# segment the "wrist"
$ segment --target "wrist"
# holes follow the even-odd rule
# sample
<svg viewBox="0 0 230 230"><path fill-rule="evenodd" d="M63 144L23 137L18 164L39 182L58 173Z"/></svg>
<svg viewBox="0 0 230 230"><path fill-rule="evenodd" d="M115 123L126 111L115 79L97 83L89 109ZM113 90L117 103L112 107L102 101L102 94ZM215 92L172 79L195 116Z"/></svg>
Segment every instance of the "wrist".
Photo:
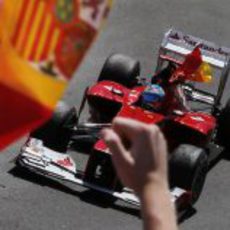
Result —
<svg viewBox="0 0 230 230"><path fill-rule="evenodd" d="M176 222L176 218L174 205L171 200L171 195L167 184L155 185L157 184L154 185L145 186L145 187L140 197L141 205L141 211L145 226L144 230L152 229L148 227L151 226L157 226L156 229L177 229Z"/></svg>
<svg viewBox="0 0 230 230"><path fill-rule="evenodd" d="M140 186L140 188L137 192L138 197L142 200L143 199L147 196L146 195L153 193L151 194L153 194L161 192L168 192L169 190L168 180L167 178L163 179L162 176L158 176L154 175L156 176L150 178L149 180L144 183L144 185Z"/></svg>
<svg viewBox="0 0 230 230"><path fill-rule="evenodd" d="M170 200L171 197L169 189L167 183L160 183L158 184L154 183L156 184L151 184L144 186L144 187L140 193L139 197L143 207L146 208L151 208L161 203L162 199L165 201Z"/></svg>

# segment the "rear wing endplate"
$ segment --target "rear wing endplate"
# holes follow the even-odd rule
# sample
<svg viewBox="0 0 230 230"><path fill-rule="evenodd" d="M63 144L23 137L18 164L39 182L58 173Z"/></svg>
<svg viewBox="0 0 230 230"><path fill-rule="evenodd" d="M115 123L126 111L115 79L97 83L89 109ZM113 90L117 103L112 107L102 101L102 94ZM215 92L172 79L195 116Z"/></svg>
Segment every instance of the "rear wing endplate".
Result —
<svg viewBox="0 0 230 230"><path fill-rule="evenodd" d="M166 32L163 39L161 44L160 55L167 55L170 59L170 56L174 57L173 54L176 54L184 56L192 52L195 47L199 45L199 46L201 50L203 61L204 61L215 67L222 69L223 68L228 64L228 60L230 56L230 48L219 46L217 44L198 38L184 33L178 30L172 29L170 29L170 30Z"/></svg>

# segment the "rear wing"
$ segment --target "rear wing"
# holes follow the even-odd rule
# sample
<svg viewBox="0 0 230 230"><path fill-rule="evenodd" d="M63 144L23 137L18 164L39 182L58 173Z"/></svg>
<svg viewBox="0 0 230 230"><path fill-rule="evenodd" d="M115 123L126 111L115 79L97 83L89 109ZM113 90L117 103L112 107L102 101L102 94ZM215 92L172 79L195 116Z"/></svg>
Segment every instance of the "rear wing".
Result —
<svg viewBox="0 0 230 230"><path fill-rule="evenodd" d="M218 45L212 42L207 41L196 37L191 35L186 34L173 28L166 32L162 41L160 48L158 57L158 61L156 69L156 72L159 72L163 67L164 61L171 61L178 64L182 64L184 60L184 57L193 51L195 47L199 46L202 56L202 60L206 62L212 66L220 71L220 79L218 89L215 95L213 95L213 115L219 112L221 105L221 101L230 70L230 48Z"/></svg>
<svg viewBox="0 0 230 230"><path fill-rule="evenodd" d="M180 56L185 56L193 51L194 48L199 45L202 55L202 59L206 62L213 66L221 69L225 67L227 64L230 57L230 48L224 47L208 41L189 35L182 32L178 30L172 29L170 29L170 30L166 32L162 41L160 51L160 57L164 59L164 55L170 59L170 58L175 59L175 54L182 55Z"/></svg>

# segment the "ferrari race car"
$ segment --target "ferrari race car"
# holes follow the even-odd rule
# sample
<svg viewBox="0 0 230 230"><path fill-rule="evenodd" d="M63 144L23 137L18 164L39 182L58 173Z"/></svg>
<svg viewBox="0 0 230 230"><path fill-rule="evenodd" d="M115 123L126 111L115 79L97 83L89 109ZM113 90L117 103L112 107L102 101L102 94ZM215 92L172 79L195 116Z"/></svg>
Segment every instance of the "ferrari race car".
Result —
<svg viewBox="0 0 230 230"><path fill-rule="evenodd" d="M112 119L117 116L135 119L150 124L155 124L160 127L168 141L169 157L169 182L173 202L180 208L184 208L195 203L200 196L210 164L217 156L221 147L230 148L230 143L228 139L230 132L230 100L224 107L221 103L230 68L230 49L215 44L183 33L172 28L165 35L160 47L156 71L151 78L147 79L140 78L140 65L138 61L121 54L114 54L107 59L96 83L86 89L78 113L75 108L71 108L62 102L58 106L52 118L44 125L30 134L29 138L22 148L20 153L16 160L17 165L44 176L63 181L68 181L112 196L123 201L139 206L139 201L131 189L124 187L117 176L111 161L111 155L106 145L100 137L100 130L105 127L110 127ZM81 171L78 165L78 158L81 154L87 154L87 162ZM87 122L81 122L80 115L86 106L88 109L89 117ZM215 94L203 89L211 87L207 84L213 80L218 87Z"/></svg>

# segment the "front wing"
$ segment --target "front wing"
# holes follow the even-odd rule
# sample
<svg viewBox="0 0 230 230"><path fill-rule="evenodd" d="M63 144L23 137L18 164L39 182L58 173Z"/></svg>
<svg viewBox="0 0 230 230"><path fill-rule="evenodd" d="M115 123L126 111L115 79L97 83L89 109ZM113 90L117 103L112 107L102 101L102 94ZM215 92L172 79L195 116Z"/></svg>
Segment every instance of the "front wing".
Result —
<svg viewBox="0 0 230 230"><path fill-rule="evenodd" d="M35 173L51 178L65 181L69 182L91 189L101 192L128 203L140 207L140 202L137 196L130 189L126 188L123 189L122 192L113 191L109 189L99 186L96 184L90 183L83 179L84 177L82 172L78 171L75 162L69 154L61 153L52 150L44 146L40 140L31 138L22 149L19 155L16 160L17 164L18 165L27 169ZM178 187L175 187L170 190L171 196L171 201L180 209L189 205L190 201L191 194L187 191Z"/></svg>

